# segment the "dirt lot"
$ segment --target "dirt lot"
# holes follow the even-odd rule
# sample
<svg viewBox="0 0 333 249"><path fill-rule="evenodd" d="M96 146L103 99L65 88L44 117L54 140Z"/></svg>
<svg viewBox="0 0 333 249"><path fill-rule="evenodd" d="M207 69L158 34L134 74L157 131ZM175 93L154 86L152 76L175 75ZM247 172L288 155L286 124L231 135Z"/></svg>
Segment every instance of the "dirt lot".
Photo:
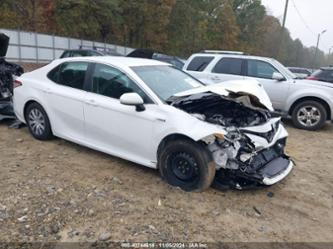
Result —
<svg viewBox="0 0 333 249"><path fill-rule="evenodd" d="M332 241L333 227L333 152L333 128L330 124L321 132L308 132L297 130L288 125L290 136L287 151L298 164L287 180L270 188L247 191L227 191L223 192L211 189L203 193L186 193L163 182L156 171L58 139L48 142L41 142L33 139L26 128L18 130L9 130L6 125L0 124L0 241L95 241L101 239L116 241L128 240L133 241L237 241L256 241L327 242Z"/></svg>

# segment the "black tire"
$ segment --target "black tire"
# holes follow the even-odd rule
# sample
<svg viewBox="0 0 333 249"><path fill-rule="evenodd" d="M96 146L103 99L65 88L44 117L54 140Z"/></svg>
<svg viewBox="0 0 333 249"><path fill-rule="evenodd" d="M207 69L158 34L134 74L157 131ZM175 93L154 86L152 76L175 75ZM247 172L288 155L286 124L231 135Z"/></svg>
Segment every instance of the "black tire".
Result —
<svg viewBox="0 0 333 249"><path fill-rule="evenodd" d="M49 119L45 111L41 105L35 102L30 104L29 105L26 109L25 114L25 119L29 130L33 137L39 140L49 140L53 138L52 130L51 127ZM36 120L34 120L33 116L39 117L39 125L40 125L37 129L36 124Z"/></svg>
<svg viewBox="0 0 333 249"><path fill-rule="evenodd" d="M295 127L301 129L312 131L318 130L322 128L327 120L327 112L324 106L319 102L311 100L307 100L300 103L296 105L292 112L292 121ZM309 111L313 111L311 110L316 110L314 115L310 115ZM312 116L317 118L317 119L309 117L310 116ZM306 109L308 114L304 114ZM299 119L303 118L303 120L302 121ZM306 122L309 122L309 124L306 124Z"/></svg>
<svg viewBox="0 0 333 249"><path fill-rule="evenodd" d="M210 187L214 179L216 168L210 152L204 146L189 140L183 139L178 139L180 140L171 141L166 144L164 148L160 151L158 159L159 170L162 178L171 185L179 187L185 191L197 192L201 192Z"/></svg>

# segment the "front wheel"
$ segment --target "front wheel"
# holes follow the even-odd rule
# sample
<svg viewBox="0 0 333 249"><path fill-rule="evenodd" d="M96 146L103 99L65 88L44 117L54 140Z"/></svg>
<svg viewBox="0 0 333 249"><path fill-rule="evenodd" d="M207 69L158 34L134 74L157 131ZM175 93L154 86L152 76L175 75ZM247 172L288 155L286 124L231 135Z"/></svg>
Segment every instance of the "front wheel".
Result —
<svg viewBox="0 0 333 249"><path fill-rule="evenodd" d="M304 101L298 104L294 109L292 113L292 119L293 123L297 128L314 131L315 130L321 129L324 125L327 119L327 114L326 110L322 104L316 101L308 100L310 101Z"/></svg>
<svg viewBox="0 0 333 249"><path fill-rule="evenodd" d="M216 168L210 153L203 145L185 139L168 142L159 154L159 170L162 177L164 179L171 185L179 187L185 191L201 192L210 187L214 179Z"/></svg>

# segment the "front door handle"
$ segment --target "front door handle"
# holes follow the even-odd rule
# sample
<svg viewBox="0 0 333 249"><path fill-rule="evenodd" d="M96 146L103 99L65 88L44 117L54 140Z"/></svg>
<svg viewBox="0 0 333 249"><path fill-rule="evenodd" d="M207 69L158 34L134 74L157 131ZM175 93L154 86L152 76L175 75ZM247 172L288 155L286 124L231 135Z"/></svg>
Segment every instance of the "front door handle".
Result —
<svg viewBox="0 0 333 249"><path fill-rule="evenodd" d="M219 76L212 76L211 79L214 80L221 80Z"/></svg>
<svg viewBox="0 0 333 249"><path fill-rule="evenodd" d="M91 99L88 100L84 102L87 103L85 104L92 106L97 107L98 105L95 100Z"/></svg>

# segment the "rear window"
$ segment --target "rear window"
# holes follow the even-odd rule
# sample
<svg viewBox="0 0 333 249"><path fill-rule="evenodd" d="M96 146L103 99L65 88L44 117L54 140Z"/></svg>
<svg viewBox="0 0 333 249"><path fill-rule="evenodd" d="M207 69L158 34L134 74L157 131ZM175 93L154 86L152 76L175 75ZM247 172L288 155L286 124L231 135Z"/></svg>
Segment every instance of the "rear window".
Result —
<svg viewBox="0 0 333 249"><path fill-rule="evenodd" d="M213 56L197 56L196 58L195 56L189 64L187 68L188 71L195 71L202 72L209 64L214 58Z"/></svg>
<svg viewBox="0 0 333 249"><path fill-rule="evenodd" d="M216 65L212 71L214 73L224 74L241 75L242 73L242 59L234 58L222 58Z"/></svg>
<svg viewBox="0 0 333 249"><path fill-rule="evenodd" d="M329 71L322 70L318 70L314 72L312 76L319 77L323 77L323 78L327 76L329 73Z"/></svg>
<svg viewBox="0 0 333 249"><path fill-rule="evenodd" d="M327 81L333 82L333 70L323 70L321 69L316 71L311 75L317 78L318 80Z"/></svg>
<svg viewBox="0 0 333 249"><path fill-rule="evenodd" d="M85 75L88 67L88 63L86 62L65 62L55 68L48 73L47 77L54 82L58 84L78 89L82 90L84 85Z"/></svg>

